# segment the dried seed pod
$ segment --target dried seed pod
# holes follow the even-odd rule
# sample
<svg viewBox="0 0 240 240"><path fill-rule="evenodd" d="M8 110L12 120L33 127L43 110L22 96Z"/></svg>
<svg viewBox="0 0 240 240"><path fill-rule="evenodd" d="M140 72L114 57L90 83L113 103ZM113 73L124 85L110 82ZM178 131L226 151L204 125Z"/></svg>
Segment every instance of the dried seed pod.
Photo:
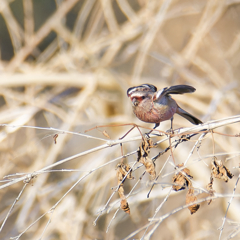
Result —
<svg viewBox="0 0 240 240"><path fill-rule="evenodd" d="M185 168L181 170L182 172L180 172L174 175L172 180L174 184L172 188L176 191L179 191L185 189L187 187L191 188L192 186L191 180L189 179L193 178L190 174L190 170L187 168ZM180 164L175 167L177 167L179 168L183 166L183 164ZM182 173L183 172L186 174L186 176Z"/></svg>
<svg viewBox="0 0 240 240"><path fill-rule="evenodd" d="M132 174L132 170L130 166L128 164L120 163L117 165L117 174L119 175L118 179L122 178L121 179L120 181L122 181L122 180L127 174L127 178L130 179L134 179L131 174ZM121 178L120 176L121 174Z"/></svg>
<svg viewBox="0 0 240 240"><path fill-rule="evenodd" d="M57 144L58 133L57 135L56 133L53 137L55 145L56 144Z"/></svg>
<svg viewBox="0 0 240 240"><path fill-rule="evenodd" d="M221 160L217 160L215 157L212 162L212 165L211 174L213 177L221 179L225 181L226 182L228 182L228 178L230 178L230 180L233 176L229 170L229 169L226 168L223 164Z"/></svg>
<svg viewBox="0 0 240 240"><path fill-rule="evenodd" d="M117 176L119 188L118 190L119 196L121 199L121 206L120 206L122 210L129 214L130 214L130 208L128 203L124 194L124 191L123 184L125 180L123 182L123 180L125 177L129 179L134 179L131 175L132 171L129 165L128 164L120 163L117 166Z"/></svg>
<svg viewBox="0 0 240 240"><path fill-rule="evenodd" d="M195 195L194 194L194 188L189 188L189 189L186 196L186 204L188 204L196 201L197 200L197 196ZM200 205L198 204L194 204L188 207L189 211L190 209L191 214L195 213L200 207Z"/></svg>
<svg viewBox="0 0 240 240"><path fill-rule="evenodd" d="M153 179L157 178L156 177L155 165L151 158L147 157L141 157L139 161L141 163L145 166L146 170L152 178Z"/></svg>
<svg viewBox="0 0 240 240"><path fill-rule="evenodd" d="M140 146L139 145L138 156L138 161L144 165L146 169L146 170L150 175L153 178L151 179L155 179L156 177L155 165L151 158L148 157L149 153L150 153L150 149L154 147L152 140L149 138L144 138Z"/></svg>
<svg viewBox="0 0 240 240"><path fill-rule="evenodd" d="M207 189L209 193L209 196L214 196L214 192L215 192L213 189L213 179L214 178L210 177L210 183L207 185ZM208 205L210 205L212 201L211 199L207 201Z"/></svg>
<svg viewBox="0 0 240 240"><path fill-rule="evenodd" d="M121 209L127 213L130 214L130 208L128 203L126 199L122 199L121 202Z"/></svg>

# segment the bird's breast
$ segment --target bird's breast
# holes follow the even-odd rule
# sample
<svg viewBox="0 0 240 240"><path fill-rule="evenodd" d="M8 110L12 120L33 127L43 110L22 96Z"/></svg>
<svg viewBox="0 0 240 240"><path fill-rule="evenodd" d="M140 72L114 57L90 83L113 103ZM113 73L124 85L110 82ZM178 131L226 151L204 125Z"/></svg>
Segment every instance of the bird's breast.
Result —
<svg viewBox="0 0 240 240"><path fill-rule="evenodd" d="M157 103L153 103L153 101L151 105L144 106L146 105L142 104L144 105L139 105L135 108L134 109L134 114L141 120L145 122L154 123L160 123L160 122L168 120L172 118L177 109L177 105L176 104L168 105L164 105Z"/></svg>

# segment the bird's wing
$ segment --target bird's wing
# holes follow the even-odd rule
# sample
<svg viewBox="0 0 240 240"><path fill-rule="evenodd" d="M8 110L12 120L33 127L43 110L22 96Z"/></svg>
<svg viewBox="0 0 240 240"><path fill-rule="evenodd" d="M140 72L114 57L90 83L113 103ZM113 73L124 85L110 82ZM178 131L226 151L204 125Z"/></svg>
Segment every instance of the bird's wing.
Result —
<svg viewBox="0 0 240 240"><path fill-rule="evenodd" d="M163 96L171 94L178 94L191 93L195 91L196 89L194 87L186 85L174 85L176 86L167 87L162 89L158 91L154 94L153 101L159 101Z"/></svg>

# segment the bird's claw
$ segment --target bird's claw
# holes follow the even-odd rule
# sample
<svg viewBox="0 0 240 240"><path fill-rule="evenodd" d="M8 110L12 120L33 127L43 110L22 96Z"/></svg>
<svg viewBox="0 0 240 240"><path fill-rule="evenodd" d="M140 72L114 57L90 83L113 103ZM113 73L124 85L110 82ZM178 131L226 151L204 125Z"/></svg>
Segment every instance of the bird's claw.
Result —
<svg viewBox="0 0 240 240"><path fill-rule="evenodd" d="M174 130L171 128L167 130L166 133L174 134Z"/></svg>

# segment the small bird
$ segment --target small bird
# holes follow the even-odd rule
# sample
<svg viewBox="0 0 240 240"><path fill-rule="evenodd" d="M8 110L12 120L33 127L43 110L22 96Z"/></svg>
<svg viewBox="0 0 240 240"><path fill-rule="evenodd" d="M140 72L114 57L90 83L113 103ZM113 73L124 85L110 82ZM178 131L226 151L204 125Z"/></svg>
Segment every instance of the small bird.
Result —
<svg viewBox="0 0 240 240"><path fill-rule="evenodd" d="M131 100L134 114L142 121L150 123L155 123L154 129L159 126L161 121L162 122L167 120L171 120L171 131L172 127L173 115L176 113L185 118L192 123L196 125L200 124L203 122L178 106L176 102L169 94L178 94L191 93L195 91L196 89L190 86L186 85L177 85L169 87L164 88L158 91L154 85L148 84L143 84L139 86L132 87L127 90L127 95Z"/></svg>

